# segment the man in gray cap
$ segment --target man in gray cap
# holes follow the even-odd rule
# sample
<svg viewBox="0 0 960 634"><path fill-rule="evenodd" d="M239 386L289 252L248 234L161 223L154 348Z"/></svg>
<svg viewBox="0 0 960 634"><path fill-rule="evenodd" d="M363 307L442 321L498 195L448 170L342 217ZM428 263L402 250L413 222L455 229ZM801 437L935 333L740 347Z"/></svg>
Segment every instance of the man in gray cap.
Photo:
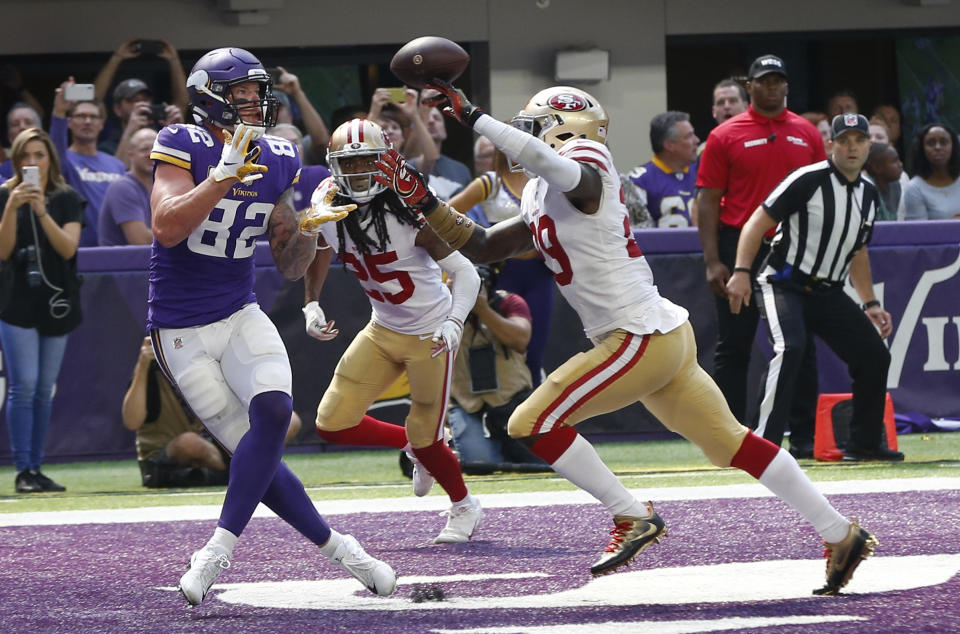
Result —
<svg viewBox="0 0 960 634"><path fill-rule="evenodd" d="M785 428L796 385L801 378L803 354L816 334L848 365L852 381L853 411L844 460L901 461L905 455L889 448L883 437L883 419L890 354L882 340L892 332L892 318L875 296L867 249L879 205L879 194L874 184L860 176L870 149L868 120L862 115L851 113L837 115L832 121L829 159L794 171L754 211L742 230L733 273L726 286L731 313L736 314L754 298L761 303L775 351L763 379L761 403L752 421L757 433L778 444ZM750 271L763 236L777 226L769 254L756 275ZM861 301L859 307L843 289L848 276ZM755 294L752 288L751 277L758 284Z"/></svg>

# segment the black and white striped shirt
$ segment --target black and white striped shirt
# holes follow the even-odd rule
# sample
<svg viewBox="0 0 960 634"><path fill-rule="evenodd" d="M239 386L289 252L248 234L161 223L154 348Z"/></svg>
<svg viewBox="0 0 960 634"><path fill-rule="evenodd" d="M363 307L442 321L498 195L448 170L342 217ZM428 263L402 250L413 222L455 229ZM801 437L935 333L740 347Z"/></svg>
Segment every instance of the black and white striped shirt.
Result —
<svg viewBox="0 0 960 634"><path fill-rule="evenodd" d="M836 168L829 159L797 169L788 175L769 195L763 204L766 211L780 223L772 243L768 264L774 267L785 278L798 273L803 277L830 283L841 283L845 281L851 259L858 250L870 241L879 203L878 191L874 185L861 177L851 183Z"/></svg>

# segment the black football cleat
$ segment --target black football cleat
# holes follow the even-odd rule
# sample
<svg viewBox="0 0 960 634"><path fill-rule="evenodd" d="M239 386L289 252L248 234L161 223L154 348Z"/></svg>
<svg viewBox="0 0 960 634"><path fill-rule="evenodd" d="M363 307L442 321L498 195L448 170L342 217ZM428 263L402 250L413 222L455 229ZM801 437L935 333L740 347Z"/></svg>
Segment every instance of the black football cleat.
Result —
<svg viewBox="0 0 960 634"><path fill-rule="evenodd" d="M843 461L852 462L879 461L894 462L904 461L904 453L890 449L882 445L872 449L864 449L849 444L844 451Z"/></svg>
<svg viewBox="0 0 960 634"><path fill-rule="evenodd" d="M661 538L667 535L667 529L663 520L654 510L652 502L647 502L650 515L644 518L625 516L614 516L615 527L610 532L612 538L599 559L591 568L592 575L596 576L608 574L628 564L650 544L660 542Z"/></svg>
<svg viewBox="0 0 960 634"><path fill-rule="evenodd" d="M875 536L859 526L856 519L851 519L850 529L847 537L839 543L825 543L826 571L826 584L821 588L813 591L813 595L836 595L850 580L855 570L863 560L872 555L879 543Z"/></svg>

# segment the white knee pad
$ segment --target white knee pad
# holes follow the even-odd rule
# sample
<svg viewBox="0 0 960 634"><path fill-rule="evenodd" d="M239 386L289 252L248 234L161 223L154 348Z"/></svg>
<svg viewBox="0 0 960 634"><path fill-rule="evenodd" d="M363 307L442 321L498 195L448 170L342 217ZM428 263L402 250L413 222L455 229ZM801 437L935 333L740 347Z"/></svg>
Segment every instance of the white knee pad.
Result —
<svg viewBox="0 0 960 634"><path fill-rule="evenodd" d="M192 364L177 377L178 387L192 410L212 435L231 453L235 450L238 443L249 428L249 420L246 407L228 387L216 363L211 361Z"/></svg>

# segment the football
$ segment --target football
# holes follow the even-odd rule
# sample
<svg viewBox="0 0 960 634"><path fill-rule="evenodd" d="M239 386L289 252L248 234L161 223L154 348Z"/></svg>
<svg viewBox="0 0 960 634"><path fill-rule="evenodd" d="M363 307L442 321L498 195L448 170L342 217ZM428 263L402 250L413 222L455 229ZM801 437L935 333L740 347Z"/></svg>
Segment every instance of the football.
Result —
<svg viewBox="0 0 960 634"><path fill-rule="evenodd" d="M390 68L394 75L406 85L420 90L425 83L434 78L452 82L462 74L468 65L470 58L466 51L456 43L443 37L433 36L423 36L410 41L397 51L390 64Z"/></svg>

